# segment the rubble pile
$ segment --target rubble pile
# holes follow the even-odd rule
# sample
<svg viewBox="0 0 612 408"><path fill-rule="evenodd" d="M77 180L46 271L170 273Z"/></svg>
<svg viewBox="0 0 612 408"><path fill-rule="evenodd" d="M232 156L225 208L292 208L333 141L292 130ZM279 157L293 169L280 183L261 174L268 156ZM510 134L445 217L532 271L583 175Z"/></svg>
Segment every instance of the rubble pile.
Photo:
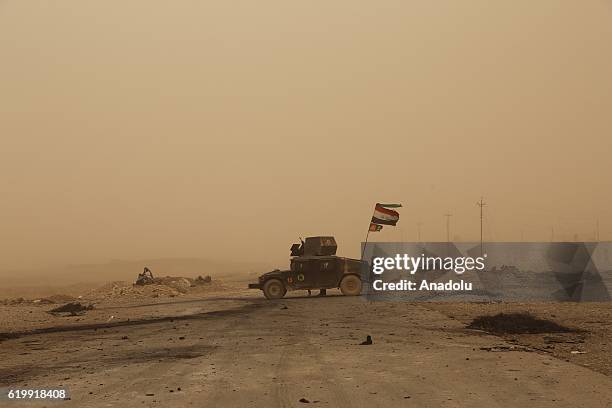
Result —
<svg viewBox="0 0 612 408"><path fill-rule="evenodd" d="M125 281L117 281L109 283L89 293L86 298L105 299L114 299L127 297L140 298L175 297L183 295L202 288L212 288L214 285L210 276L198 276L197 278L177 277L173 276L155 277L147 267L143 272L139 274L136 280L133 284Z"/></svg>
<svg viewBox="0 0 612 408"><path fill-rule="evenodd" d="M94 301L118 299L141 298L176 297L192 292L201 292L222 287L219 281L213 282L210 275L193 278L169 276L155 278L149 269L145 268L138 276L134 283L123 281L113 281L83 294L77 298L72 296L59 294L37 299L27 299L22 297L0 300L0 305L12 306L17 305L33 305L74 304L83 299Z"/></svg>
<svg viewBox="0 0 612 408"><path fill-rule="evenodd" d="M144 285L137 285L122 281L115 281L102 286L90 292L87 296L87 298L101 299L101 300L108 299L129 298L172 297L178 296L182 293L175 288L159 283L155 283Z"/></svg>
<svg viewBox="0 0 612 408"><path fill-rule="evenodd" d="M186 291L188 288L197 286L210 284L212 281L210 274L204 277L200 276L194 279L191 278L167 276L163 277L154 277L151 271L145 267L143 272L139 274L135 282L135 285L140 286L153 285L153 284L170 286L182 292Z"/></svg>
<svg viewBox="0 0 612 408"><path fill-rule="evenodd" d="M212 279L210 275L208 275L204 277L200 276L199 276L192 282L196 285L199 285L208 284L212 282Z"/></svg>
<svg viewBox="0 0 612 408"><path fill-rule="evenodd" d="M134 284L134 287L145 287L151 285L164 286L173 289L177 292L183 294L188 292L190 288L206 285L208 285L212 282L212 278L208 275L204 277L200 276L194 279L191 278L167 276L163 277L154 277L153 274L149 268L145 267L142 273L139 274ZM162 288L158 288L157 292Z"/></svg>

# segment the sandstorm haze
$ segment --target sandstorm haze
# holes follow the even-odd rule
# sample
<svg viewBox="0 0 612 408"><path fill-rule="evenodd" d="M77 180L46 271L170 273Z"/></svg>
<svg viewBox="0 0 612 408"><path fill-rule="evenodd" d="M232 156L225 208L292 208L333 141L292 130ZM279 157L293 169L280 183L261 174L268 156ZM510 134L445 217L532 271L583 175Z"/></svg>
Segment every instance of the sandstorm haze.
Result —
<svg viewBox="0 0 612 408"><path fill-rule="evenodd" d="M477 201L482 194L487 202L486 240L548 240L554 225L556 239L593 239L599 218L601 239L612 239L612 194L610 188L612 132L612 5L605 1L469 1L329 1L311 2L261 1L63 1L59 2L0 0L0 271L122 259L185 257L277 264L286 262L289 245L300 235L334 234L342 254L356 256L375 201L403 202L399 227L384 229L375 240L415 240L417 222L422 222L423 240L444 240L446 235L443 213L452 211L452 237L464 240L479 238Z"/></svg>

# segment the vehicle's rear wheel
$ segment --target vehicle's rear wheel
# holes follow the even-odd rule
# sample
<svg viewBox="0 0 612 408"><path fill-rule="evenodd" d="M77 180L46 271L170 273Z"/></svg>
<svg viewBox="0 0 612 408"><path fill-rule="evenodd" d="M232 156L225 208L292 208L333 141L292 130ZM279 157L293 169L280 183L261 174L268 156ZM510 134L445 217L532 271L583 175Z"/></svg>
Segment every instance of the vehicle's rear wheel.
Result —
<svg viewBox="0 0 612 408"><path fill-rule="evenodd" d="M355 275L346 275L342 280L340 284L340 288L343 295L350 296L355 296L361 294L362 285L361 281L359 277Z"/></svg>
<svg viewBox="0 0 612 408"><path fill-rule="evenodd" d="M264 283L263 287L263 291L264 295L267 299L278 299L283 298L286 293L286 288L281 280L275 279L270 279Z"/></svg>

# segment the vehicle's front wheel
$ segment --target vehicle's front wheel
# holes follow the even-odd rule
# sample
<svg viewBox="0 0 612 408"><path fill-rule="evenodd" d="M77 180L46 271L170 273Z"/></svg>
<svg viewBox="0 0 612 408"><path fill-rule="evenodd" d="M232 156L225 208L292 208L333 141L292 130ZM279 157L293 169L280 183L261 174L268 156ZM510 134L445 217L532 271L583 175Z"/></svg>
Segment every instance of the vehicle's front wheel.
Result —
<svg viewBox="0 0 612 408"><path fill-rule="evenodd" d="M287 291L284 285L280 280L276 279L270 279L264 283L263 287L263 291L264 295L267 299L278 299L283 298Z"/></svg>
<svg viewBox="0 0 612 408"><path fill-rule="evenodd" d="M343 295L350 296L356 296L360 294L362 287L362 283L359 277L355 275L346 275L342 280L340 284L340 288Z"/></svg>

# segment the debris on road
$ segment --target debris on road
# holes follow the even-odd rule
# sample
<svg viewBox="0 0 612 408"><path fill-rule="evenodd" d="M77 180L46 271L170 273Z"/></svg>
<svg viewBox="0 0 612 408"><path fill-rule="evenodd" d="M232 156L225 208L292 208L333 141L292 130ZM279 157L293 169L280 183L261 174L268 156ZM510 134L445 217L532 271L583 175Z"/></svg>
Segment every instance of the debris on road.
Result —
<svg viewBox="0 0 612 408"><path fill-rule="evenodd" d="M373 344L373 343L372 339L370 335L367 335L366 340L359 344L362 345L369 345Z"/></svg>
<svg viewBox="0 0 612 408"><path fill-rule="evenodd" d="M484 347L480 347L480 350L491 352L506 352L517 351L530 352L534 351L531 348L523 346L513 345L508 346L502 345L498 346Z"/></svg>
<svg viewBox="0 0 612 408"><path fill-rule="evenodd" d="M310 401L309 400L305 398L301 398L299 401L299 402L304 403L310 403Z"/></svg>

